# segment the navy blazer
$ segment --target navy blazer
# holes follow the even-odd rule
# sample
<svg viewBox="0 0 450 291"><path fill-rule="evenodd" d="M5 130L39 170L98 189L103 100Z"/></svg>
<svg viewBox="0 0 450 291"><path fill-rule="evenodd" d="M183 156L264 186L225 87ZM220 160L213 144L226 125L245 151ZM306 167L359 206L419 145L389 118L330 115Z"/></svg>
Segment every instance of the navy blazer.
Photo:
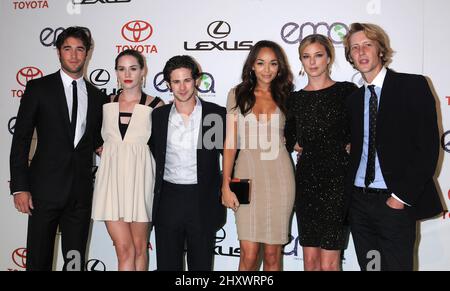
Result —
<svg viewBox="0 0 450 291"><path fill-rule="evenodd" d="M201 129L199 135L203 139L210 129L217 125L209 122L204 118L209 114L215 114L220 117L222 124L221 137L215 136L216 140L218 137L221 145L212 149L207 149L203 145L197 149L197 176L200 193L199 207L200 211L200 217L203 224L202 226L205 230L216 231L225 224L226 210L221 203L221 188L222 178L220 168L220 156L223 152L223 144L225 140L226 114L226 109L216 104L204 101L200 99L202 106L202 114ZM156 161L156 170L152 221L153 225L158 225L159 204L164 173L167 143L167 139L169 116L172 104L168 104L157 108L152 112L152 134L150 140L151 151ZM175 211L184 205L173 205L173 210Z"/></svg>
<svg viewBox="0 0 450 291"><path fill-rule="evenodd" d="M411 207L405 206L411 218L418 220L433 217L443 211L442 203L437 192L433 178L437 165L439 153L439 136L435 100L426 79L420 75L397 73L388 69L386 77L383 85L377 118L377 130L376 148L382 173L388 189ZM349 172L346 183L347 207L351 202L351 195L354 182L359 165L363 147L364 105L364 86L348 97L347 106L351 121L351 150Z"/></svg>

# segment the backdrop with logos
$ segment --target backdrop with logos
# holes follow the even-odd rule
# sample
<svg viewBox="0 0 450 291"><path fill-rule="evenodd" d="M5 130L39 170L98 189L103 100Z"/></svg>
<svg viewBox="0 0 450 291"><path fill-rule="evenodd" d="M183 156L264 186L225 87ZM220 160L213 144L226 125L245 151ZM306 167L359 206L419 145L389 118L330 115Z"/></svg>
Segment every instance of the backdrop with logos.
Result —
<svg viewBox="0 0 450 291"><path fill-rule="evenodd" d="M27 216L17 213L9 193L9 154L17 109L27 81L55 72L59 67L54 41L63 28L74 25L89 27L96 43L85 74L88 80L108 94L116 92L117 84L114 68L114 60L117 54L127 48L137 49L146 56L148 68L145 90L148 94L160 96L167 102L173 98L162 78L161 71L166 61L173 55L190 54L201 64L203 72L198 92L205 100L225 105L228 91L239 82L243 63L251 46L259 40L268 39L278 42L285 50L296 78L296 88L301 89L307 80L297 74L300 70L297 48L302 38L314 32L328 35L336 46L337 59L331 73L335 80L346 80L362 85L361 76L345 61L342 39L351 23L356 21L377 23L390 35L392 45L396 52L391 68L399 71L426 75L431 80L435 93L440 122L442 148L436 178L440 187L443 204L450 205L450 85L446 68L450 68L450 58L445 48L450 46L450 40L447 36L450 3L446 0L343 0L339 1L271 0L192 0L188 1L136 0L55 0L23 1L1 0L0 5L0 38L2 42L0 90L0 189L3 195L0 195L0 270L24 270L26 262L26 240ZM441 217L421 223L417 265L419 270L450 270L450 214L446 211ZM87 270L115 270L117 265L113 246L104 224L95 222L92 227ZM217 233L214 270L237 270L239 251L233 212L229 211L226 225ZM284 248L284 270L303 270L302 251L299 245L295 218L293 216L291 240ZM352 239L344 253L343 270L358 270ZM152 231L150 242L150 271L156 268L154 235ZM61 269L62 263L58 240L55 269Z"/></svg>

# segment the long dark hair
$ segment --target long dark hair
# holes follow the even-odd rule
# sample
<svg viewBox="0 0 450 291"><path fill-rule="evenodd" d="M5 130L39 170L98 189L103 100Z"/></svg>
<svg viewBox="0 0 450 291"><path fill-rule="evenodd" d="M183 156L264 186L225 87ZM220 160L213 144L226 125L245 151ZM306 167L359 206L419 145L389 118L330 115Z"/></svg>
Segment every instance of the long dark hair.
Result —
<svg viewBox="0 0 450 291"><path fill-rule="evenodd" d="M258 54L262 48L270 48L276 55L279 69L276 77L271 84L271 88L272 98L285 115L286 113L286 107L285 102L290 93L293 89L293 76L283 49L276 43L267 40L263 40L256 43L252 48L245 62L242 73L242 82L237 86L235 91L236 99L236 108L239 107L240 111L244 115L251 111L256 102L256 98L254 92L257 80L252 68L256 61Z"/></svg>

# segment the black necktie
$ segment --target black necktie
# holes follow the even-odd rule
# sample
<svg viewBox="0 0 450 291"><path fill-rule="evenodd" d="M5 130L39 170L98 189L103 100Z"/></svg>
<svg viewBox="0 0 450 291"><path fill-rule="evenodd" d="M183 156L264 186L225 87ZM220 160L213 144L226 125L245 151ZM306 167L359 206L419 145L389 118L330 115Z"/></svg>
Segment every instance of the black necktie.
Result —
<svg viewBox="0 0 450 291"><path fill-rule="evenodd" d="M371 95L369 101L369 138L368 153L368 157L366 169L365 182L365 186L367 187L374 181L375 177L375 167L376 145L376 122L378 106L378 99L376 93L374 89L375 85L371 85L367 87L369 88Z"/></svg>
<svg viewBox="0 0 450 291"><path fill-rule="evenodd" d="M77 120L77 109L78 105L77 86L77 82L74 80L72 83L73 101L72 106L71 121L71 125L72 135L75 141L76 126Z"/></svg>

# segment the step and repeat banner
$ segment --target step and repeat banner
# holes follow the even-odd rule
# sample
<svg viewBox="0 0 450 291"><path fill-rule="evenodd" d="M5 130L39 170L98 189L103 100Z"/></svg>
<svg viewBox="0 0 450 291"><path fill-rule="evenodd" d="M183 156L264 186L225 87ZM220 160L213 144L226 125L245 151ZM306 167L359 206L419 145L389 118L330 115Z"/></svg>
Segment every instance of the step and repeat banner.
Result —
<svg viewBox="0 0 450 291"><path fill-rule="evenodd" d="M391 68L397 71L422 74L430 78L435 92L440 120L442 150L436 178L440 186L443 203L450 205L450 83L448 79L450 56L447 51L450 46L449 30L450 2L446 0L343 0L339 1L323 0L312 1L300 0L207 0L172 1L154 0L56 0L23 1L1 0L0 5L0 38L2 44L0 90L0 219L0 270L24 270L26 262L26 240L27 216L17 213L9 193L9 154L19 102L28 81L54 72L60 68L54 41L63 28L74 25L90 27L95 43L85 74L87 79L108 94L114 93L118 87L113 63L117 54L126 49L133 48L143 53L147 59L148 73L144 90L149 94L159 96L168 103L172 98L161 74L165 62L174 55L187 54L193 56L201 65L203 72L198 90L200 96L206 100L225 106L228 91L239 82L243 63L251 46L261 39L273 40L280 44L285 50L296 78L296 88L301 89L306 83L306 78L298 75L300 64L297 50L299 42L307 35L317 32L330 36L336 48L337 59L332 71L332 78L339 81L347 80L362 86L361 77L344 59L343 39L353 21L377 23L386 30L396 53ZM444 212L441 217L421 223L417 264L419 270L450 270L450 213ZM114 249L104 223L92 224L87 270L115 270L117 266ZM214 270L236 270L239 262L239 250L233 213L229 211L226 225L217 233ZM284 249L284 270L303 270L302 250L298 242L296 221L293 217L291 239ZM344 254L343 270L359 270L351 238ZM154 236L152 231L149 248L150 254L150 271L156 268ZM58 235L55 265L55 270L62 267Z"/></svg>

